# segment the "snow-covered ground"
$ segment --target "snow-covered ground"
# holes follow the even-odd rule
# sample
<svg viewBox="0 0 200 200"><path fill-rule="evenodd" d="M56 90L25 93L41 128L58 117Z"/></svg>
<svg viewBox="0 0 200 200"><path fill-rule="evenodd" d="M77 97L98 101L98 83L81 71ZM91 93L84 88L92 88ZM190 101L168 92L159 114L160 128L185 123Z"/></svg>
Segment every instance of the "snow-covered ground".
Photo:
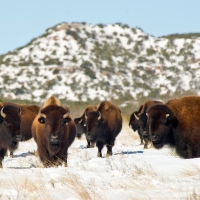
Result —
<svg viewBox="0 0 200 200"><path fill-rule="evenodd" d="M3 162L3 169L0 169L0 200L6 200L10 199L15 200L32 200L39 199L43 200L86 199L101 199L105 200L110 199L118 200L137 199L160 199L200 199L200 158L187 160L176 156L175 152L171 149L167 147L157 150L153 148L145 149L140 144L139 137L125 123L122 131L117 138L113 151L114 155L111 157L105 157L106 152L106 148L103 149L103 158L97 158L97 148L86 149L86 141L84 137L80 140L76 139L69 149L68 167L48 168L43 168L39 158L31 153L37 148L33 139L26 142L20 143L19 148L14 154L14 158L6 157Z"/></svg>

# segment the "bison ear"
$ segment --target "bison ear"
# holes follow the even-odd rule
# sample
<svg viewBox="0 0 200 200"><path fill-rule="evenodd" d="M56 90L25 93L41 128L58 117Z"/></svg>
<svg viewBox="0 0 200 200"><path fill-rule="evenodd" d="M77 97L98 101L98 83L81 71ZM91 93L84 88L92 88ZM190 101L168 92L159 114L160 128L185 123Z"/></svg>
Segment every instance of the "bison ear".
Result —
<svg viewBox="0 0 200 200"><path fill-rule="evenodd" d="M4 118L0 116L0 122L1 124L4 120Z"/></svg>
<svg viewBox="0 0 200 200"><path fill-rule="evenodd" d="M45 122L45 118L43 117L39 117L38 120L41 124L44 124Z"/></svg>
<svg viewBox="0 0 200 200"><path fill-rule="evenodd" d="M139 121L139 114L134 113L135 119Z"/></svg>
<svg viewBox="0 0 200 200"><path fill-rule="evenodd" d="M178 125L178 121L176 117L174 115L166 114L167 121L171 124L173 128L176 128Z"/></svg>
<svg viewBox="0 0 200 200"><path fill-rule="evenodd" d="M69 117L63 119L63 123L67 124L71 122L73 120Z"/></svg>
<svg viewBox="0 0 200 200"><path fill-rule="evenodd" d="M79 118L75 118L74 120L75 124L81 123L82 120Z"/></svg>
<svg viewBox="0 0 200 200"><path fill-rule="evenodd" d="M173 116L170 121L173 128L176 128L178 126L178 122L177 118Z"/></svg>

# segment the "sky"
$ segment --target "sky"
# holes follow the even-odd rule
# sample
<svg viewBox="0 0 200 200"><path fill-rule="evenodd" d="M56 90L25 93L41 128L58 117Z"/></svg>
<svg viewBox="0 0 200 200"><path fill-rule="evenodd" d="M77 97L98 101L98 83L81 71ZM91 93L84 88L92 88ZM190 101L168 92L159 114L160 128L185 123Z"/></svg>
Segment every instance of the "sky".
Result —
<svg viewBox="0 0 200 200"><path fill-rule="evenodd" d="M8 52L25 45L33 39L43 34L49 28L62 22L72 23L73 22L85 22L91 24L96 24L100 23L105 24L110 24L119 23L126 24L133 28L138 27L148 34L158 37L165 35L177 33L185 33L200 32L200 24L199 22L200 14L199 10L200 6L200 0L161 0L110 0L108 1L102 0L41 0L28 1L26 0L0 0L0 55Z"/></svg>

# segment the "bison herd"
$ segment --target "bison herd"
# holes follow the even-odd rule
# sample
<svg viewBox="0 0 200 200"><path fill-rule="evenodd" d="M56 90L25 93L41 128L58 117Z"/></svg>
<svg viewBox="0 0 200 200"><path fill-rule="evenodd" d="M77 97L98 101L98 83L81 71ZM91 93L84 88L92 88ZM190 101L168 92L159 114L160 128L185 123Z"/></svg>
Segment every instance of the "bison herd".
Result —
<svg viewBox="0 0 200 200"><path fill-rule="evenodd" d="M0 167L7 151L10 150L10 156L13 156L13 153L17 148L20 141L27 141L33 137L37 145L37 152L40 159L45 167L56 166L63 164L67 167L67 161L68 149L74 141L76 137L80 138L85 133L88 148L92 148L96 145L98 149L97 157L102 157L102 150L105 145L107 148L107 156L111 156L115 140L122 128L122 117L121 110L115 105L108 101L103 101L97 106L90 105L86 108L81 116L73 119L68 108L63 105L57 97L51 96L46 100L42 106L32 105L21 105L8 102L4 102L0 103ZM175 148L178 155L184 158L193 158L200 157L200 96L186 96L181 98L169 100L168 102L164 103L160 101L150 100L141 105L139 109L134 111L130 116L129 123L130 128L138 132L142 144L144 144L144 148L148 148L149 145L153 145L157 150L167 144Z"/></svg>

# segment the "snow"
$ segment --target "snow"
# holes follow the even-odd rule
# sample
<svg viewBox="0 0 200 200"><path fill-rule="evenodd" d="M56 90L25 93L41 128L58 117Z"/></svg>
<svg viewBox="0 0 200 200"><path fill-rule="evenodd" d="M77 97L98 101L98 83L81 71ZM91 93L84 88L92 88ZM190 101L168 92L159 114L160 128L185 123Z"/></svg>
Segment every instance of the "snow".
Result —
<svg viewBox="0 0 200 200"><path fill-rule="evenodd" d="M86 141L84 135L79 141L77 138L69 149L68 163L68 167L60 166L57 168L44 168L38 157L32 153L38 148L33 139L25 142L21 142L18 149L14 154L14 158L6 157L3 161L3 169L0 169L0 181L1 185L0 189L1 199L51 199L56 200L71 199L75 200L80 199L117 199L115 200L131 199L200 199L200 158L192 159L183 159L177 156L173 150L166 146L160 150L151 147L144 149L140 143L138 135L131 130L127 125L128 122L124 122L122 131L117 138L113 150L113 156L106 157L106 148L103 149L103 158L97 158L97 148L86 149Z"/></svg>

